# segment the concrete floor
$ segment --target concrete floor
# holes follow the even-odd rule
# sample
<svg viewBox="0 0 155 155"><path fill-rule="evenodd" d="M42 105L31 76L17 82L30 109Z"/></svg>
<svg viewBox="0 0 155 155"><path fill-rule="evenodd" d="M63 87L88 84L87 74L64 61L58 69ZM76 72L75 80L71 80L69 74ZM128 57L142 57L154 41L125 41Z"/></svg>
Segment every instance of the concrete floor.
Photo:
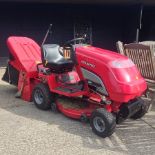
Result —
<svg viewBox="0 0 155 155"><path fill-rule="evenodd" d="M0 80L0 155L42 155L46 154L53 155L51 154L58 155L71 155L75 154L77 155L86 154L103 155L125 154L140 155L138 154L147 155L151 155L155 154L155 106L153 106L151 111L147 115L141 119L135 121L131 120L126 120L122 125L117 125L116 132L109 138L104 139L99 137L92 133L90 126L87 124L85 125L79 122L66 117L61 114L55 114L50 111L42 111L36 108L33 103L26 102L20 99L16 99L14 96L17 91L15 87L8 84ZM1 67L0 72L0 77L2 77L5 68Z"/></svg>

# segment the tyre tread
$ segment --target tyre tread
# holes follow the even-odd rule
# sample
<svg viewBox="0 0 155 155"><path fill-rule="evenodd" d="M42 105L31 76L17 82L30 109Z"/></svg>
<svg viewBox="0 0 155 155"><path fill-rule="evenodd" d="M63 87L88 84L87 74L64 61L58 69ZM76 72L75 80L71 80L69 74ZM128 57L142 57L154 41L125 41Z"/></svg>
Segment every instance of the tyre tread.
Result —
<svg viewBox="0 0 155 155"><path fill-rule="evenodd" d="M97 109L93 112L90 120L90 124L92 128L93 132L99 136L103 137L103 138L111 136L115 130L116 126L116 120L114 116L109 112L105 109L104 108L101 108ZM93 123L93 119L95 116L99 116L103 118L105 122L106 126L106 128L104 132L102 133L100 133L94 128Z"/></svg>
<svg viewBox="0 0 155 155"><path fill-rule="evenodd" d="M50 109L51 105L51 103L54 99L54 97L51 93L47 84L40 83L37 85L36 86L33 91L33 100L37 108L41 109L42 110L46 110ZM36 103L34 97L34 93L36 89L40 89L43 93L44 97L44 101L42 105L41 103L40 105Z"/></svg>

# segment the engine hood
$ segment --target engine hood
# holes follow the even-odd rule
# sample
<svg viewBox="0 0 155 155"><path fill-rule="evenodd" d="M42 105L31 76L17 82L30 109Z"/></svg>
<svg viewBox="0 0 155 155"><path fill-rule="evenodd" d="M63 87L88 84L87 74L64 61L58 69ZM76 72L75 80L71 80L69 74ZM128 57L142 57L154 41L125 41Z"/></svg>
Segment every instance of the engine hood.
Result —
<svg viewBox="0 0 155 155"><path fill-rule="evenodd" d="M81 55L87 55L87 57L92 57L97 60L100 61L101 61L107 64L107 63L111 63L109 62L116 60L114 61L119 60L120 62L120 60L124 61L122 60L127 60L129 59L125 56L119 54L115 52L108 50L95 47L91 46L80 46L82 47L77 47L76 50L77 53Z"/></svg>
<svg viewBox="0 0 155 155"><path fill-rule="evenodd" d="M81 68L82 68L91 72L99 77L102 81L107 91L107 92L112 100L120 102L127 102L130 100L140 96L146 90L147 86L145 81L138 70L134 63L127 57L122 55L115 52L90 46L82 46L76 48L76 54L78 62Z"/></svg>

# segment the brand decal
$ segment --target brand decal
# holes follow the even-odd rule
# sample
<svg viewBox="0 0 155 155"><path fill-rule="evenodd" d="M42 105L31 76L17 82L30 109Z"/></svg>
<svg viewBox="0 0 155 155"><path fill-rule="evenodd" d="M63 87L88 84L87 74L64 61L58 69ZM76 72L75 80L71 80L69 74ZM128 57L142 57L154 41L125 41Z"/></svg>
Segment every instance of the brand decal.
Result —
<svg viewBox="0 0 155 155"><path fill-rule="evenodd" d="M81 63L93 68L95 68L95 65L90 63L83 60L81 60Z"/></svg>

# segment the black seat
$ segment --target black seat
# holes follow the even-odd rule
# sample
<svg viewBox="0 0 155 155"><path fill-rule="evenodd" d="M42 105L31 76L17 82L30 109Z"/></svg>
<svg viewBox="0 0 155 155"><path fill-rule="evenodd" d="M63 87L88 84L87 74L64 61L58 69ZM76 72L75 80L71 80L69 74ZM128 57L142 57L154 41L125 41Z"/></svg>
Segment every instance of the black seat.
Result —
<svg viewBox="0 0 155 155"><path fill-rule="evenodd" d="M44 67L50 68L51 72L56 73L62 73L72 71L72 70L74 66L74 64L72 60L70 59L66 59L61 55L59 50L60 46L56 44L44 44L42 47L42 59Z"/></svg>

